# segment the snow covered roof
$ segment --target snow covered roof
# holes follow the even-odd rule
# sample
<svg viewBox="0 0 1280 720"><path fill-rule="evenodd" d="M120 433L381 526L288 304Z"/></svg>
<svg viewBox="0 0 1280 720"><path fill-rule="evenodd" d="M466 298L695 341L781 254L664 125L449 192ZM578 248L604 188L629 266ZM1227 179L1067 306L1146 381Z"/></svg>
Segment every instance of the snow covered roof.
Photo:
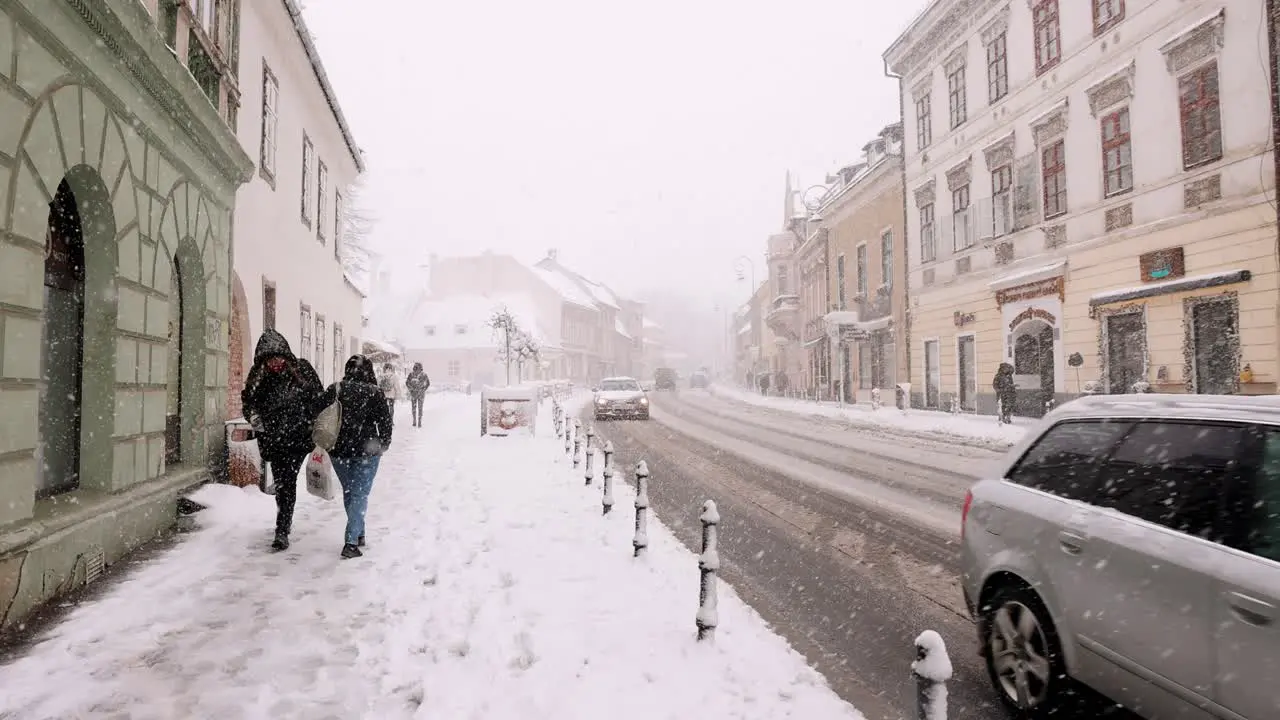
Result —
<svg viewBox="0 0 1280 720"><path fill-rule="evenodd" d="M996 290L1006 289L1020 285L1053 278L1063 275L1067 264L1066 260L1060 260L1055 262L1043 265L1018 269L999 277L987 284L991 289Z"/></svg>
<svg viewBox="0 0 1280 720"><path fill-rule="evenodd" d="M620 305L616 296L611 290L600 284L589 281L579 276L584 284L587 288L596 302L616 310L621 310Z"/></svg>
<svg viewBox="0 0 1280 720"><path fill-rule="evenodd" d="M534 273L560 295L565 301L578 306L591 309L598 309L597 302L590 293L584 290L575 279L568 276L563 273L539 267L533 267Z"/></svg>
<svg viewBox="0 0 1280 720"><path fill-rule="evenodd" d="M410 317L405 321L401 342L407 349L416 350L483 348L497 348L501 338L488 324L495 313L505 308L512 314L520 328L528 332L542 345L548 345L552 339L538 323L533 300L525 295L513 294L489 297L476 295L458 296L424 301L417 306Z"/></svg>
<svg viewBox="0 0 1280 720"><path fill-rule="evenodd" d="M656 329L661 327L658 323L650 318L644 317L642 323L644 328L649 329Z"/></svg>
<svg viewBox="0 0 1280 720"><path fill-rule="evenodd" d="M628 339L632 339L632 336L627 331L621 318L615 318L615 330L618 335Z"/></svg>

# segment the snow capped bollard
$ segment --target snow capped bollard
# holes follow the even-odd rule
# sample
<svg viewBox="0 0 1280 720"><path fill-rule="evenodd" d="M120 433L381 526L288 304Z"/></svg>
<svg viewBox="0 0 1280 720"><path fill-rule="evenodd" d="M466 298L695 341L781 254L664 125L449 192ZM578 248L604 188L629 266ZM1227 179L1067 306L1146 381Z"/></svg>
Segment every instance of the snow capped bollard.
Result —
<svg viewBox="0 0 1280 720"><path fill-rule="evenodd" d="M649 472L646 461L642 460L636 464L635 472L637 492L634 503L635 511L635 532L633 540L634 557L639 557L647 547L648 543L647 534L647 510L649 506L648 486L649 482Z"/></svg>
<svg viewBox="0 0 1280 720"><path fill-rule="evenodd" d="M870 392L871 397L872 410L878 410L882 408L881 392L879 388L872 388Z"/></svg>
<svg viewBox="0 0 1280 720"><path fill-rule="evenodd" d="M566 416L564 428L564 451L567 456L572 452L572 433L573 427Z"/></svg>
<svg viewBox="0 0 1280 720"><path fill-rule="evenodd" d="M614 449L611 441L607 441L604 449L605 457L603 472L602 505L602 514L606 515L609 514L614 504L613 491L613 465L612 458Z"/></svg>
<svg viewBox="0 0 1280 720"><path fill-rule="evenodd" d="M720 518L715 502L708 499L704 504L700 520L702 524L702 551L699 557L700 580L700 599L696 619L698 640L712 640L718 623L718 606L716 580L718 570L720 565L718 551L718 527Z"/></svg>
<svg viewBox="0 0 1280 720"><path fill-rule="evenodd" d="M562 413L562 409L558 401L553 401L553 420L557 438L562 437L563 428L562 427L563 418Z"/></svg>
<svg viewBox="0 0 1280 720"><path fill-rule="evenodd" d="M581 420L575 418L574 423L573 460L573 467L577 468L581 461L581 447L582 425Z"/></svg>
<svg viewBox="0 0 1280 720"><path fill-rule="evenodd" d="M912 674L915 681L917 714L917 720L947 720L947 689L945 683L951 678L953 669L942 638L936 631L926 630L918 636L915 642L916 658L912 664Z"/></svg>
<svg viewBox="0 0 1280 720"><path fill-rule="evenodd" d="M586 437L585 462L585 485L590 486L593 481L593 465L594 457L593 442L595 438L594 426L588 426Z"/></svg>

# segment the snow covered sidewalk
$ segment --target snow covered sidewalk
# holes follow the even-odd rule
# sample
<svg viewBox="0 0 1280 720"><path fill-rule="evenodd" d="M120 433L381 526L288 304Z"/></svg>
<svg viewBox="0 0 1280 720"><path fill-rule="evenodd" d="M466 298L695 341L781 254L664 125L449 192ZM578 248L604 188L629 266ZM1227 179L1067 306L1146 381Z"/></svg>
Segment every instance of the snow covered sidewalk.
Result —
<svg viewBox="0 0 1280 720"><path fill-rule="evenodd" d="M931 410L912 409L905 415L894 407L894 394L886 390L883 397L884 405L880 410L873 410L869 404L863 403L842 406L836 403L765 396L728 386L718 384L711 387L711 393L724 398L793 414L821 416L843 420L853 424L900 434L932 437L943 440L996 447L1006 447L1017 442L1038 421L1015 416L1013 425L1001 425L993 415L955 414Z"/></svg>
<svg viewBox="0 0 1280 720"><path fill-rule="evenodd" d="M537 437L477 438L479 397L432 397L421 429L400 414L395 440L375 482L368 518L369 546L363 559L340 560L343 505L300 494L292 547L282 554L267 553L274 502L253 488L207 485L193 497L209 507L196 515L198 528L173 549L136 570L100 598L77 608L24 656L0 669L0 716L28 720L120 716L133 720L297 718L446 718L450 720L537 718L751 718L858 719L859 713L835 696L816 672L727 587L721 585L720 626L714 643L696 643L694 620L698 596L697 560L651 517L648 556L631 558L633 492L618 476L614 513L601 517L599 487L586 488L555 440L546 402Z"/></svg>

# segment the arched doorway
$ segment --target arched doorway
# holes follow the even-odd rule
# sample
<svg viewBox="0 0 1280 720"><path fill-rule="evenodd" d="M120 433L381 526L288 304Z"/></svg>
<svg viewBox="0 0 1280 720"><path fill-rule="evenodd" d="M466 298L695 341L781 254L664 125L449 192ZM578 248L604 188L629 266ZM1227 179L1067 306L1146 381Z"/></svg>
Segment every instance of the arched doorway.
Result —
<svg viewBox="0 0 1280 720"><path fill-rule="evenodd" d="M44 384L40 396L39 430L42 441L39 485L36 497L46 497L78 487L80 480L80 444L82 409L82 377L84 346L85 268L83 227L75 196L67 180L63 178L49 207L44 270L44 317L42 329L42 363Z"/></svg>
<svg viewBox="0 0 1280 720"><path fill-rule="evenodd" d="M1014 331L1013 352L1015 381L1018 388L1018 414L1039 418L1045 414L1047 402L1054 397L1055 385L1054 328L1042 319L1032 319L1019 324Z"/></svg>

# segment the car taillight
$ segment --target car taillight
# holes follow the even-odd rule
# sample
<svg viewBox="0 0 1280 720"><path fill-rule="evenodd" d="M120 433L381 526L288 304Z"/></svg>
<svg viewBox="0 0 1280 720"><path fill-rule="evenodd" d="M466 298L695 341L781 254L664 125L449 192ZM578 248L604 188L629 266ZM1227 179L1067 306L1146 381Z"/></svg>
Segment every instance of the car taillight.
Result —
<svg viewBox="0 0 1280 720"><path fill-rule="evenodd" d="M972 503L973 497L972 490L967 490L962 507L962 513L961 540L963 540L965 535L965 527L967 523L967 517Z"/></svg>

